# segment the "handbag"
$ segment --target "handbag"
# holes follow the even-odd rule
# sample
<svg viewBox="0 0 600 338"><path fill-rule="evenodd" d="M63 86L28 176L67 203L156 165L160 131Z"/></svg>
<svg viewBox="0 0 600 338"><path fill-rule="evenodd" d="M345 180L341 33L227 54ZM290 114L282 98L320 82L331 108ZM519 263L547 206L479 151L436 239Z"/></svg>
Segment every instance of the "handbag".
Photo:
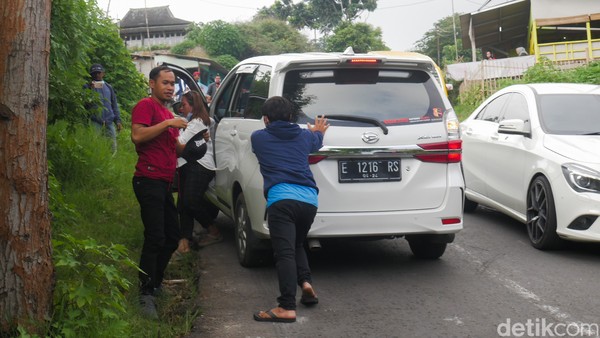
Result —
<svg viewBox="0 0 600 338"><path fill-rule="evenodd" d="M205 141L203 136L207 129L203 129L194 135L186 144L181 154L182 158L189 162L197 161L203 157L207 150L207 145Z"/></svg>

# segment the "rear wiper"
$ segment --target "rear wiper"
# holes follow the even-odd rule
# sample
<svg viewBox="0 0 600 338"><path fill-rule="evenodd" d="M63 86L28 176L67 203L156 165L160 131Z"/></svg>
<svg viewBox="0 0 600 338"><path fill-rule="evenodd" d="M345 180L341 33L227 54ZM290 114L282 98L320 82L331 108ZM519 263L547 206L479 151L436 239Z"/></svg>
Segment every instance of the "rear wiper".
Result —
<svg viewBox="0 0 600 338"><path fill-rule="evenodd" d="M386 136L388 133L388 129L386 125L385 125L380 121L374 118L361 116L347 115L325 115L325 118L330 119L340 120L353 121L368 123L380 127L383 131L383 132Z"/></svg>
<svg viewBox="0 0 600 338"><path fill-rule="evenodd" d="M591 133L587 133L579 134L580 135L600 135L600 132L589 132Z"/></svg>

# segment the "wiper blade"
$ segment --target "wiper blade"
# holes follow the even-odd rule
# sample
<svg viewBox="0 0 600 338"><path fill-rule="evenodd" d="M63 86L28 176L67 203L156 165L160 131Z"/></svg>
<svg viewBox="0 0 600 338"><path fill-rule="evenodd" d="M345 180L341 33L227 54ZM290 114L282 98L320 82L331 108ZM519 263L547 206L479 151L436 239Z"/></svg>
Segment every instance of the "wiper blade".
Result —
<svg viewBox="0 0 600 338"><path fill-rule="evenodd" d="M362 116L346 115L325 115L325 118L330 119L353 121L368 123L379 127L382 129L384 134L386 135L388 134L388 130L387 126L380 121L374 118L366 117Z"/></svg>
<svg viewBox="0 0 600 338"><path fill-rule="evenodd" d="M600 130L599 132L596 132L584 133L578 135L600 135Z"/></svg>

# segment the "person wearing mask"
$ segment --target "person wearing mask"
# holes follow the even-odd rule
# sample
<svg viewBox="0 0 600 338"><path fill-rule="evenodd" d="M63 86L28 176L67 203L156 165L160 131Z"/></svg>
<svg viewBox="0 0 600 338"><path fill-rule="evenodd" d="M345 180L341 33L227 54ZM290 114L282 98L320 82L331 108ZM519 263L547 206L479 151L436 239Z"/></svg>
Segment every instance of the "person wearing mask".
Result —
<svg viewBox="0 0 600 338"><path fill-rule="evenodd" d="M122 122L120 116L120 111L118 106L116 93L113 88L108 82L104 81L105 71L104 67L100 64L93 64L90 68L90 75L92 79L91 83L86 84L86 88L98 93L102 103L102 108L101 117L94 113L90 117L92 123L108 137L110 138L112 143L111 145L113 154L115 154L117 150L117 131L122 130ZM91 104L90 109L98 108Z"/></svg>
<svg viewBox="0 0 600 338"><path fill-rule="evenodd" d="M132 116L131 139L135 146L138 158L132 183L135 194L140 206L141 217L144 227L144 240L139 264L140 304L143 313L151 319L158 319L154 295L160 290L166 268L173 253L177 248L180 235L177 210L175 205L171 187L176 168L177 155L183 148L177 141L180 128L185 128L188 122L184 119L174 116L167 106L173 98L175 85L175 76L172 70L166 66L158 66L150 71L149 82L152 96L140 100L133 109Z"/></svg>
<svg viewBox="0 0 600 338"><path fill-rule="evenodd" d="M308 162L309 154L318 151L323 145L323 137L329 125L324 117L316 117L314 126L307 122L307 130L293 122L295 109L292 103L284 97L274 96L265 101L262 108L263 120L267 127L253 132L251 136L252 149L257 158L264 181L263 191L267 202L267 217L270 236L276 263L280 294L277 307L267 311L260 311L254 314L254 320L265 322L296 322L296 297L297 285L302 289L301 303L308 306L318 304L318 299L312 285L312 277L304 247L304 242L316 215L318 204L318 189Z"/></svg>
<svg viewBox="0 0 600 338"><path fill-rule="evenodd" d="M199 133L203 133L202 138L195 142L206 142L206 153L200 158L190 157L186 159L182 156L178 159L179 177L179 189L178 206L180 217L182 236L179 247L178 252L183 253L188 252L193 240L192 236L193 232L194 220L198 221L208 232L195 245L200 248L223 241L223 237L214 222L219 210L205 199L204 195L210 182L215 176L215 165L213 155L213 142L210 138L211 132L214 127L214 121L209 115L199 92L191 91L184 94L181 101L180 113L186 116L191 114L190 122L177 140L183 147Z"/></svg>

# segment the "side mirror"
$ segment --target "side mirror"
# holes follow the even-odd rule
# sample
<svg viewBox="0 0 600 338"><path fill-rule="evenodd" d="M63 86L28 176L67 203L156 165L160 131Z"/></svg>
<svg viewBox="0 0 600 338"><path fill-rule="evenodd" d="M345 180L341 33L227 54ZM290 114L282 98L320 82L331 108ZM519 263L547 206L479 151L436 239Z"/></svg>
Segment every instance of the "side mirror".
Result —
<svg viewBox="0 0 600 338"><path fill-rule="evenodd" d="M522 135L527 136L531 134L530 125L523 120L519 119L507 119L500 122L498 129L498 133L509 134Z"/></svg>

